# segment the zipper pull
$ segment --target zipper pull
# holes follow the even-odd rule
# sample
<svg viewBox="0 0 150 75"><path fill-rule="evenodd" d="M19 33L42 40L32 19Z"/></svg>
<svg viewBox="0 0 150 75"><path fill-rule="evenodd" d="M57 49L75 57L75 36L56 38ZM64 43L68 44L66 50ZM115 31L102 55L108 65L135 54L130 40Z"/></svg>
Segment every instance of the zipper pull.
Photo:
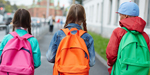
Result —
<svg viewBox="0 0 150 75"><path fill-rule="evenodd" d="M126 69L127 71L128 69L128 63Z"/></svg>

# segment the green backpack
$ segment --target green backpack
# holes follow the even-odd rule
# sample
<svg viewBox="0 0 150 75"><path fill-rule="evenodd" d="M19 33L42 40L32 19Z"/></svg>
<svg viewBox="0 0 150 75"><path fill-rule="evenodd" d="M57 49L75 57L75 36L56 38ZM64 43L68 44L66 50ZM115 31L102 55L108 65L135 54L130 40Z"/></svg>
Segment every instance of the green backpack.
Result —
<svg viewBox="0 0 150 75"><path fill-rule="evenodd" d="M147 44L142 34L136 31L129 31L127 28L123 27L121 27L127 31L127 32L122 38L119 46L117 59L113 66L111 73L111 75L148 75L149 69L150 64L149 51Z"/></svg>

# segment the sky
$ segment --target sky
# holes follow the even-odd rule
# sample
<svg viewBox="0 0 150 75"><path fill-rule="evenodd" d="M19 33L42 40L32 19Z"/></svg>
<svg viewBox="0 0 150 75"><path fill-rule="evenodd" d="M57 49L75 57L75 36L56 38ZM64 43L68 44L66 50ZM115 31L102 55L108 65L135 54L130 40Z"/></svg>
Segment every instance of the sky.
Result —
<svg viewBox="0 0 150 75"><path fill-rule="evenodd" d="M23 5L21 4L26 5L31 5L33 2L33 0L4 0L6 1L10 1L11 5L15 4L14 3L18 5ZM67 7L69 6L69 1L71 0L59 0L60 1L60 6L62 7L64 4L66 8ZM55 0L54 0L54 4L56 7L58 0ZM38 0L34 0L36 1Z"/></svg>

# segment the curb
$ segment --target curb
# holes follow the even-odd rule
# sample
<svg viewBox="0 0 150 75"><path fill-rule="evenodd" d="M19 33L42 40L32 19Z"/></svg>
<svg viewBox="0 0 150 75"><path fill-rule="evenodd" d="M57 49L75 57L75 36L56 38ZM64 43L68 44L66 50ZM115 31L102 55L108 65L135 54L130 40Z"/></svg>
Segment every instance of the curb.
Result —
<svg viewBox="0 0 150 75"><path fill-rule="evenodd" d="M110 67L108 66L106 60L104 60L96 51L95 54L98 59L102 64L108 68Z"/></svg>

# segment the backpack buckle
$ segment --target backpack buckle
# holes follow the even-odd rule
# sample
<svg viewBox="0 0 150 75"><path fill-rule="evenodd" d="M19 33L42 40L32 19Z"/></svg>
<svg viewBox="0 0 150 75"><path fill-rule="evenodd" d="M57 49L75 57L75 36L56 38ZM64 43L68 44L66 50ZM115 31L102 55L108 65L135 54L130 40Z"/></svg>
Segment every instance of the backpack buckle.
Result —
<svg viewBox="0 0 150 75"><path fill-rule="evenodd" d="M16 36L16 38L17 38L21 40L25 40L26 38Z"/></svg>

